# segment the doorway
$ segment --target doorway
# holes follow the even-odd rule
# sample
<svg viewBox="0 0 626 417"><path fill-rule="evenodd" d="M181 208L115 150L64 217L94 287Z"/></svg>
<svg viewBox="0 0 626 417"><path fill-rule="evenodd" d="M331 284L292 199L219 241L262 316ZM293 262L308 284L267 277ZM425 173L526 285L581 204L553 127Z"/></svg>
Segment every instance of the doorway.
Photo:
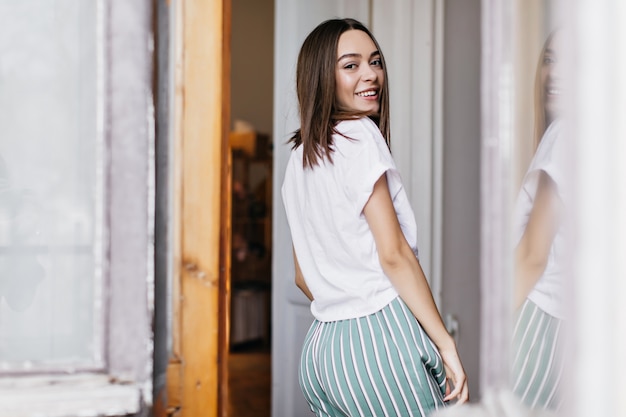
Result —
<svg viewBox="0 0 626 417"><path fill-rule="evenodd" d="M231 187L231 261L228 373L228 416L249 416L262 417L271 415L271 289L272 234L273 86L274 36L274 0L231 0L231 64L230 81L231 113L229 142L231 163L230 175Z"/></svg>

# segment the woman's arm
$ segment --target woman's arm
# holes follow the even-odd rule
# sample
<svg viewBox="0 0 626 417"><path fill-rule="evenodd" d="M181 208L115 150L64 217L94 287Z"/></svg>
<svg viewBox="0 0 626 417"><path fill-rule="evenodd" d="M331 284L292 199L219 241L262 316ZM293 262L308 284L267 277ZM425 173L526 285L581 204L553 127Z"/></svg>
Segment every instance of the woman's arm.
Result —
<svg viewBox="0 0 626 417"><path fill-rule="evenodd" d="M445 399L458 398L459 403L467 401L469 396L465 372L458 356L454 340L447 331L432 296L431 290L417 258L406 240L399 224L394 206L389 192L386 175L382 175L376 183L372 193L363 211L374 237L382 268L391 281L398 294L406 304L437 347L444 361L448 375L454 384L454 389Z"/></svg>
<svg viewBox="0 0 626 417"><path fill-rule="evenodd" d="M307 297L311 301L313 301L313 296L305 282L302 272L300 268L298 260L295 252L295 248L292 247L295 269L295 282L298 287Z"/></svg>
<svg viewBox="0 0 626 417"><path fill-rule="evenodd" d="M525 231L515 251L514 308L519 308L522 304L543 273L546 267L551 247L559 226L559 220L562 209L562 203L557 194L556 184L544 171L540 171L538 187L533 205Z"/></svg>

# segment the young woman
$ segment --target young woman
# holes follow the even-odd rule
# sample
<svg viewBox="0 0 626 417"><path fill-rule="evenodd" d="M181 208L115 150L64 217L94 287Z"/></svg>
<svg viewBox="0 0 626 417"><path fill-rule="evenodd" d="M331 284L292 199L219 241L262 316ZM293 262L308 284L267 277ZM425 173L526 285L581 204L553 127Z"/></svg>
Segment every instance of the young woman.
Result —
<svg viewBox="0 0 626 417"><path fill-rule="evenodd" d="M563 123L558 120L562 83L559 68L561 33L556 31L547 40L541 53L536 74L535 102L536 114L535 144L536 150L519 192L516 205L518 240L516 251L516 270L514 291L514 305L517 310L514 331L513 367L512 376L513 390L529 407L536 408L559 409L561 401L559 389L563 369L562 342L562 326L564 318L563 293L564 256L567 252L566 239L563 225L564 203L567 198L567 188L565 183L566 159L567 152L561 132Z"/></svg>
<svg viewBox="0 0 626 417"><path fill-rule="evenodd" d="M303 346L300 368L300 388L317 416L426 416L452 399L460 403L469 400L466 376L453 339L446 330L417 257L415 218L389 150L389 94L384 58L377 42L366 27L354 19L336 19L323 22L311 32L302 45L297 64L297 88L301 125L292 138L293 149L286 170L282 194L293 241L296 284L311 301L311 310L315 318Z"/></svg>

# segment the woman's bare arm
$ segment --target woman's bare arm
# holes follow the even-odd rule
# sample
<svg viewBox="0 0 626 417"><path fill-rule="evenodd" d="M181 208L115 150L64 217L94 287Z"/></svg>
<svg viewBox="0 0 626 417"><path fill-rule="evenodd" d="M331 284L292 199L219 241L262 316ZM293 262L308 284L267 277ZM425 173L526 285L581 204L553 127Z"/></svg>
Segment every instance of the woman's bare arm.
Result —
<svg viewBox="0 0 626 417"><path fill-rule="evenodd" d="M305 282L295 251L292 247L293 251L293 255L295 268L295 282L298 287L307 297L311 301L313 301L313 296Z"/></svg>
<svg viewBox="0 0 626 417"><path fill-rule="evenodd" d="M559 226L559 220L562 209L562 204L557 194L556 185L552 179L543 171L541 171L536 195L527 225L523 235L516 249L515 258L514 309L520 307L545 270L551 247Z"/></svg>
<svg viewBox="0 0 626 417"><path fill-rule="evenodd" d="M408 307L437 347L443 359L446 366L448 376L454 384L454 389L445 399L457 398L459 403L467 401L469 396L465 372L458 356L454 340L447 331L432 296L431 290L417 258L405 238L398 221L396 212L389 192L386 175L382 175L375 185L372 194L363 211L374 237L382 268L391 281L399 295Z"/></svg>

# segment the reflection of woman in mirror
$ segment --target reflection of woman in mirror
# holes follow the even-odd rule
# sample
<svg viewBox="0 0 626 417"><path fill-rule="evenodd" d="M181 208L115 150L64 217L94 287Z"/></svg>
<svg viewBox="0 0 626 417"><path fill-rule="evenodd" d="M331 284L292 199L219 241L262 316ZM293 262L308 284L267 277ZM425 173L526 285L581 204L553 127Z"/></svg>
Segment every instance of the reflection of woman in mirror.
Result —
<svg viewBox="0 0 626 417"><path fill-rule="evenodd" d="M555 32L548 37L540 56L535 82L535 151L516 201L516 228L517 245L515 251L514 307L516 311L515 324L513 331L513 359L512 382L514 391L524 403L533 408L559 409L560 404L559 388L563 367L561 351L564 314L562 281L564 269L563 259L565 242L561 225L565 199L564 174L564 138L561 133L561 123L558 119L561 88L561 79L559 70L560 32Z"/></svg>

